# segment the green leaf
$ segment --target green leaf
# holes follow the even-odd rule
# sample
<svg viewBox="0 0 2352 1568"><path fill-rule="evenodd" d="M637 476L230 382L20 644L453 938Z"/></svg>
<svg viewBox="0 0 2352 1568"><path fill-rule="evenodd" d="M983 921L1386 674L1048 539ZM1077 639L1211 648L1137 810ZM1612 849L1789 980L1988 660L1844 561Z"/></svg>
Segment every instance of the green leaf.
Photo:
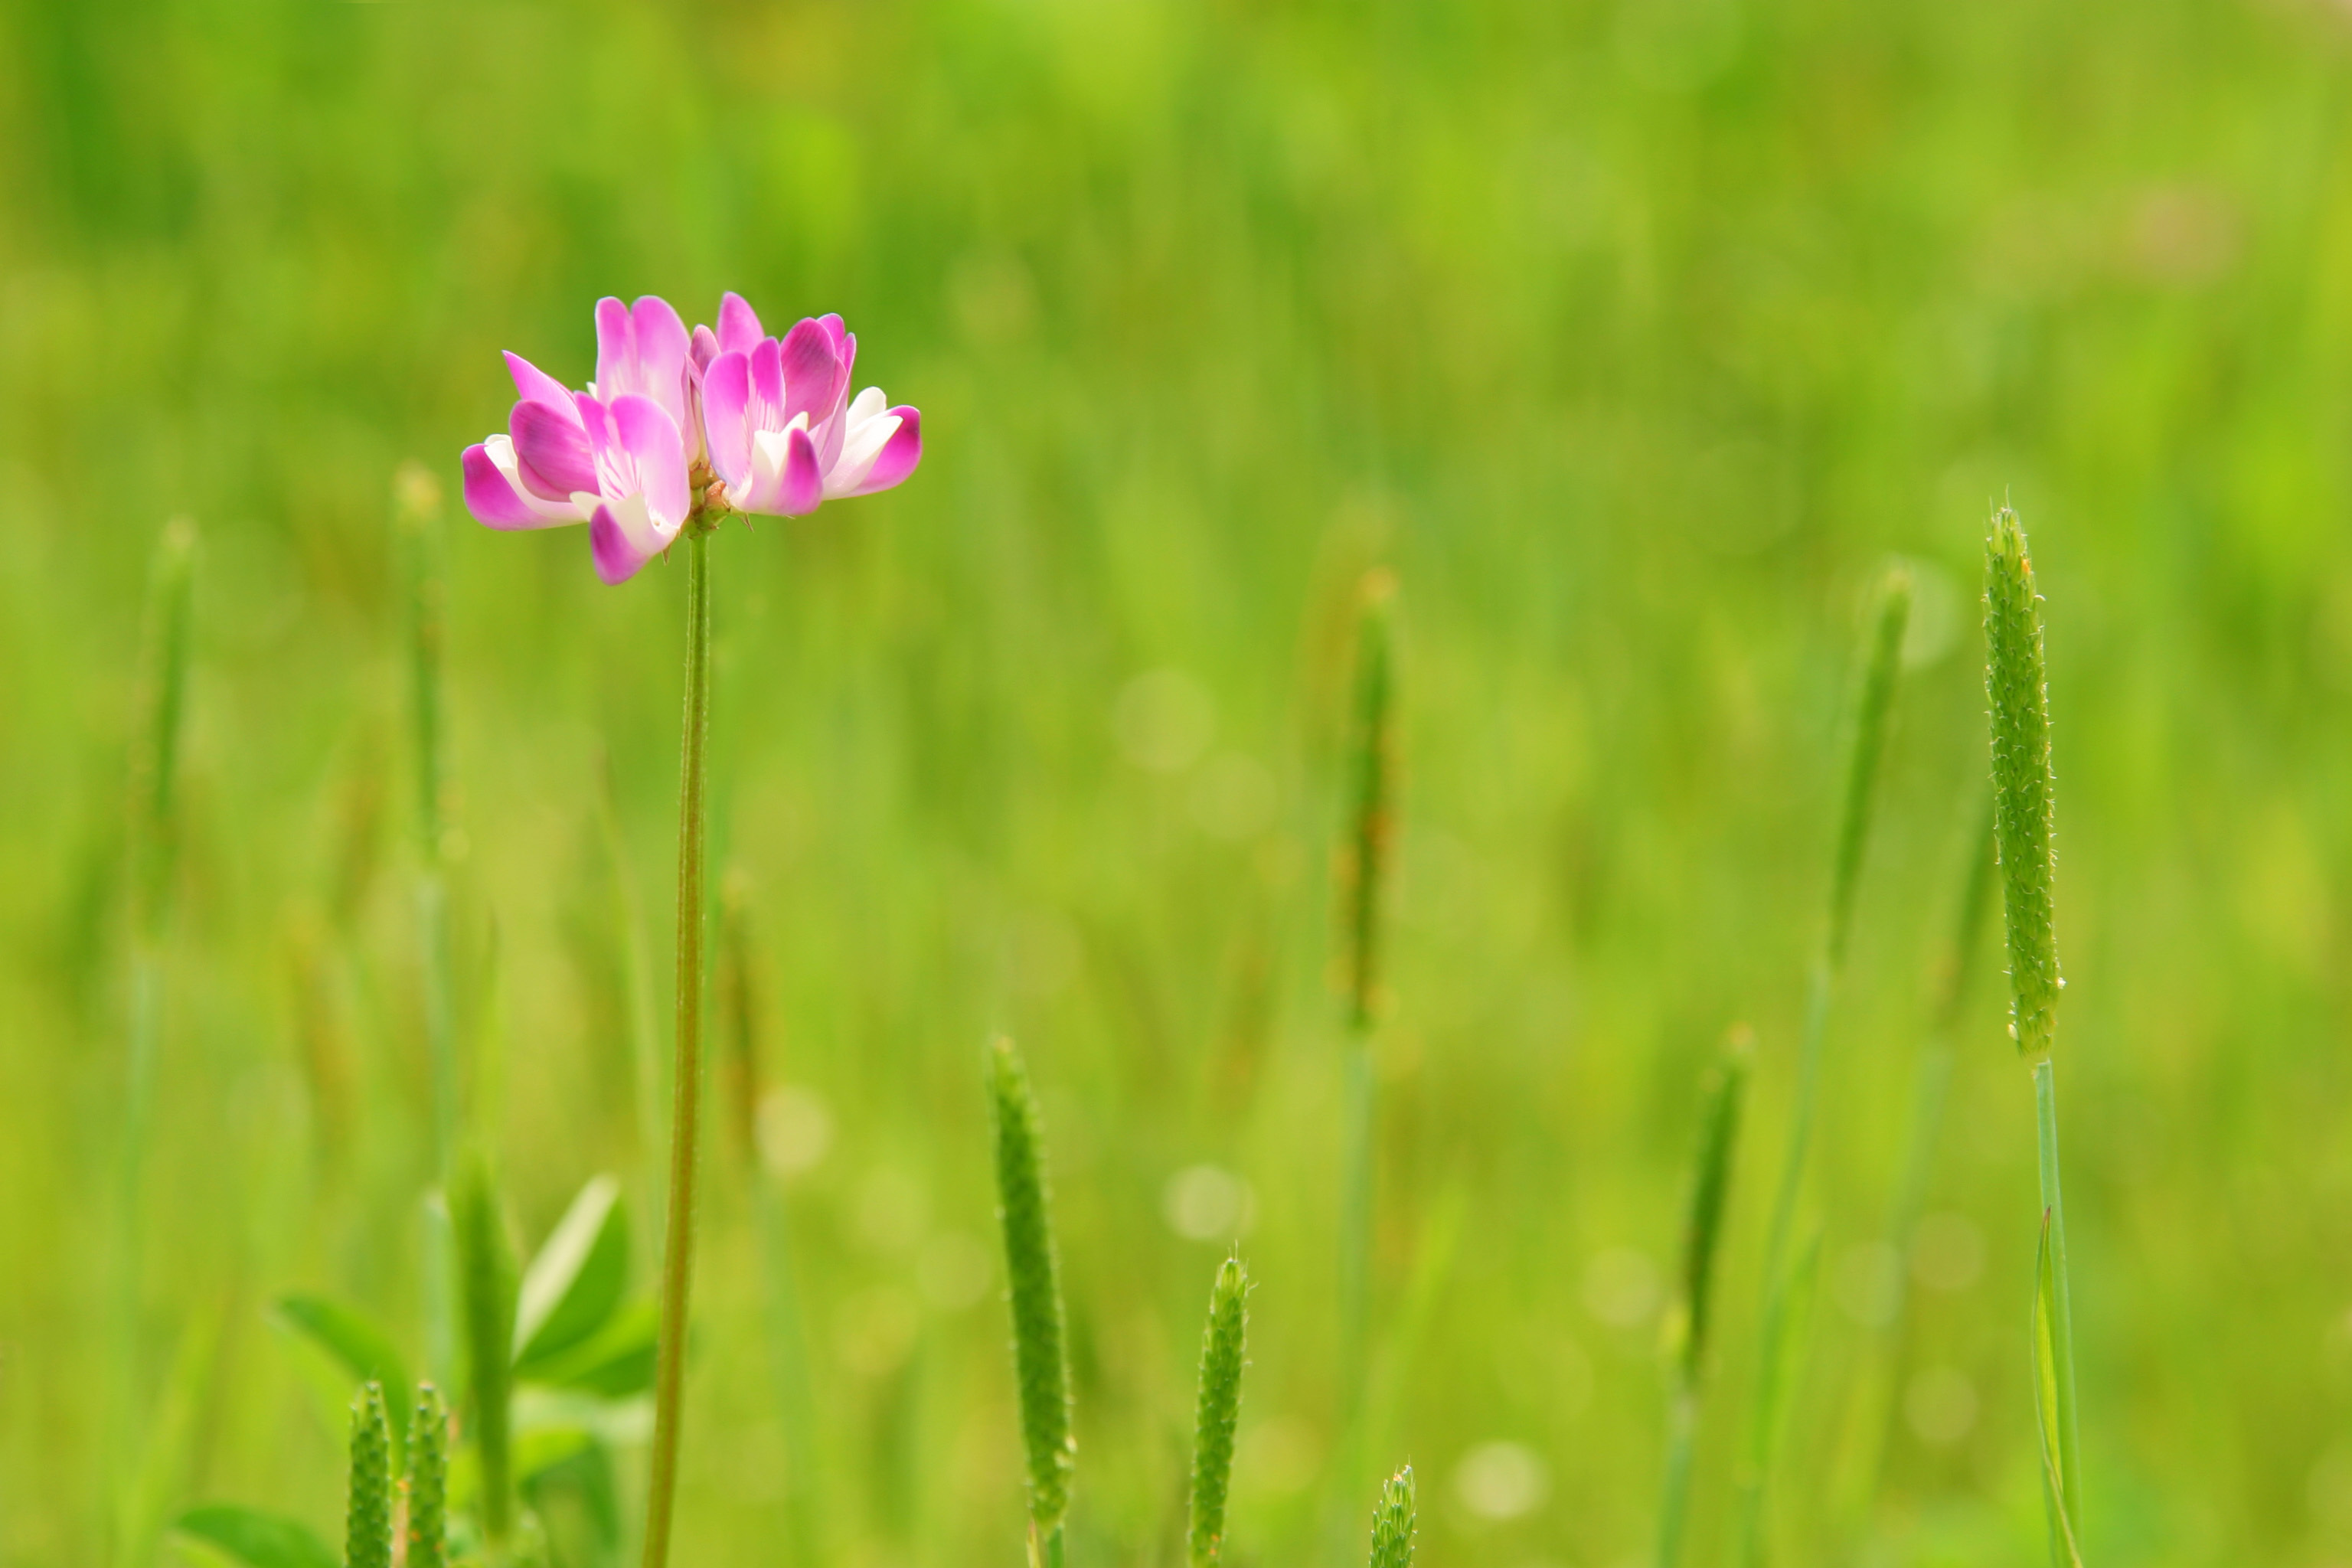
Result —
<svg viewBox="0 0 2352 1568"><path fill-rule="evenodd" d="M576 1389L617 1400L652 1388L659 1317L657 1303L647 1299L630 1303L613 1314L599 1331L568 1350L518 1371L520 1375L539 1385Z"/></svg>
<svg viewBox="0 0 2352 1568"><path fill-rule="evenodd" d="M404 1468L412 1384L403 1360L388 1334L357 1312L323 1297L298 1292L281 1296L275 1304L280 1322L321 1350L358 1382L378 1382L387 1392L386 1401L394 1474Z"/></svg>
<svg viewBox="0 0 2352 1568"><path fill-rule="evenodd" d="M206 1545L252 1568L341 1568L341 1558L306 1525L284 1516L234 1505L215 1504L194 1507L182 1513L173 1523L177 1533Z"/></svg>
<svg viewBox="0 0 2352 1568"><path fill-rule="evenodd" d="M2050 1213L2044 1210L2037 1258L2036 1288L2032 1323L2037 1427L2045 1486L2045 1500L2051 1525L2053 1568L2081 1568L2082 1562L2065 1506L2060 1458L2058 1380L2053 1327L2055 1318Z"/></svg>
<svg viewBox="0 0 2352 1568"><path fill-rule="evenodd" d="M529 1267L520 1288L515 1332L518 1375L533 1378L536 1367L586 1341L605 1325L620 1304L626 1284L629 1241L625 1208L619 1204L620 1184L611 1175L599 1175L587 1182Z"/></svg>

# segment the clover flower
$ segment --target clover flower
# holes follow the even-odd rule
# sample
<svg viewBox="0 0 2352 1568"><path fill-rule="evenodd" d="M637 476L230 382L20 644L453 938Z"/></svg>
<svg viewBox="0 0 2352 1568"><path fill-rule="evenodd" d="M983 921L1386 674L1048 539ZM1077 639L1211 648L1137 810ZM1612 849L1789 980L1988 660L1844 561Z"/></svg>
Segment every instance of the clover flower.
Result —
<svg viewBox="0 0 2352 1568"><path fill-rule="evenodd" d="M710 465L725 484L729 504L744 512L799 516L812 512L825 500L873 493L894 487L914 471L921 454L919 414L912 405L889 406L880 387L867 387L852 401L848 395L857 342L836 314L801 320L781 340L765 336L755 311L731 292L723 299L717 334L696 334L697 359L709 355L701 373L701 395Z"/></svg>

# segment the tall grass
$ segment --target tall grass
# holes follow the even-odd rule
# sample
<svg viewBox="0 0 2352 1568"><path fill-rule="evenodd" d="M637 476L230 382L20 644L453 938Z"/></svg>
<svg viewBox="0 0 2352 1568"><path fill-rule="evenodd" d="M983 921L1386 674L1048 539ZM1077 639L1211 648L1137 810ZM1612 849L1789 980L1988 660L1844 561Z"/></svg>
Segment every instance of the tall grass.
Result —
<svg viewBox="0 0 2352 1568"><path fill-rule="evenodd" d="M1683 1250L1680 1303L1668 1331L1669 1375L1668 1439L1656 1555L1657 1568L1673 1568L1680 1560L1688 1511L1690 1480L1700 1413L1702 1381L1711 1321L1715 1278L1753 1046L1752 1034L1743 1026L1732 1032L1704 1085Z"/></svg>
<svg viewBox="0 0 2352 1568"><path fill-rule="evenodd" d="M467 1369L466 1415L473 1437L478 1472L477 1510L485 1536L495 1546L504 1545L515 1525L510 1421L517 1295L516 1265L500 1203L487 1160L477 1152L461 1157L450 1194L459 1300L459 1321Z"/></svg>
<svg viewBox="0 0 2352 1568"><path fill-rule="evenodd" d="M1063 1300L1050 1218L1042 1123L1024 1067L1010 1040L1000 1037L990 1046L985 1064L993 1129L995 1174L1012 1321L1019 1410L1026 1468L1030 1553L1033 1568L1061 1568L1065 1519L1069 1506L1076 1453Z"/></svg>
<svg viewBox="0 0 2352 1568"><path fill-rule="evenodd" d="M1850 940L1854 902L1874 808L1877 778L1893 703L1912 599L1909 573L1894 567L1880 579L1852 710L1851 735L1822 942L1810 974L1790 1125L1764 1247L1756 1389L1749 1409L1743 1456L1736 1483L1735 1563L1745 1568L1765 1555L1766 1504L1786 1403L1800 1355L1804 1270L1792 1266L1791 1251L1818 1104L1831 1004Z"/></svg>
<svg viewBox="0 0 2352 1568"><path fill-rule="evenodd" d="M143 1196L165 1020L165 952L179 841L178 776L192 630L195 529L183 517L164 525L151 560L130 738L125 824L128 921L126 1045L117 1171L107 1406L109 1495L103 1510L117 1561L139 1557L150 1528L139 1480L149 1439L142 1414L142 1302L146 1252Z"/></svg>
<svg viewBox="0 0 2352 1568"><path fill-rule="evenodd" d="M1347 833L1339 858L1344 958L1346 1040L1342 1045L1338 1378L1345 1400L1340 1488L1352 1487L1360 1394L1367 1381L1370 1272L1377 1175L1375 1152L1378 1113L1372 1034L1382 999L1381 927L1383 894L1393 837L1395 660L1393 624L1394 576L1382 568L1364 576L1358 594L1353 702L1346 773L1349 793Z"/></svg>
<svg viewBox="0 0 2352 1568"><path fill-rule="evenodd" d="M2058 1149L2053 1047L2057 1001L2064 984L2056 957L2053 918L2053 783L2047 706L2046 662L2038 595L2026 535L2014 511L2004 505L1994 515L1987 543L1984 601L1995 824L2001 875L2011 1005L2011 1036L2033 1073L2042 1235L2034 1319L2037 1410L2048 1478L2052 1560L2063 1566L2074 1560L2081 1535L2082 1504L2075 1368L2071 1327L2071 1293Z"/></svg>

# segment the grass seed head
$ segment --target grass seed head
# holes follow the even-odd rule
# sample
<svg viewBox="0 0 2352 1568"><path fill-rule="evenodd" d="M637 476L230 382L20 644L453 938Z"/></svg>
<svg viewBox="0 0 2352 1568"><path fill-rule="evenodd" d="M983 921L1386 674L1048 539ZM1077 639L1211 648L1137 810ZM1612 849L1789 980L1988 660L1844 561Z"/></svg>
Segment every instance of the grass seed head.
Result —
<svg viewBox="0 0 2352 1568"><path fill-rule="evenodd" d="M1000 1037L988 1050L988 1080L993 1120L997 1182L1013 1323L1021 1421L1027 1458L1030 1517L1039 1537L1050 1536L1066 1513L1074 1474L1075 1448L1064 1310L1049 1214L1041 1120L1024 1065L1010 1041Z"/></svg>
<svg viewBox="0 0 2352 1568"><path fill-rule="evenodd" d="M2058 993L2063 987L2055 951L2053 912L2053 784L2049 732L2045 654L2034 575L2024 532L2014 511L2004 505L1995 513L1986 547L1985 625L1996 839L2001 875L2012 1005L2011 1036L2029 1060L2045 1057L2051 1048Z"/></svg>
<svg viewBox="0 0 2352 1568"><path fill-rule="evenodd" d="M1236 1256L1224 1261L1214 1281L1204 1333L1199 1381L1191 1500L1189 1540L1191 1568L1209 1568L1220 1560L1224 1532L1225 1512L1234 1459L1239 1400L1245 1359L1247 1273Z"/></svg>
<svg viewBox="0 0 2352 1568"><path fill-rule="evenodd" d="M382 1385L371 1380L352 1405L350 1440L350 1473L347 1498L346 1568L390 1568L392 1554L391 1465L390 1436Z"/></svg>

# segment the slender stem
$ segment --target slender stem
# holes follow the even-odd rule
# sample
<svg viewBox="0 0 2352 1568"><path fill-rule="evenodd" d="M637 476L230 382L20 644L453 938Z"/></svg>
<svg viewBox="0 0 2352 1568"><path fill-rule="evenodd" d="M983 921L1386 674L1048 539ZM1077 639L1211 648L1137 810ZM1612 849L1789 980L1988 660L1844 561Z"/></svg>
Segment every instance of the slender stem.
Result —
<svg viewBox="0 0 2352 1568"><path fill-rule="evenodd" d="M1369 1038L1360 1032L1346 1048L1343 1066L1340 1267L1340 1373L1351 1407L1366 1376L1364 1363L1369 1315L1369 1271L1373 1205L1373 1127L1376 1112L1376 1086Z"/></svg>
<svg viewBox="0 0 2352 1568"><path fill-rule="evenodd" d="M1759 1395L1750 1406L1746 1451L1738 1478L1734 1562L1745 1565L1760 1560L1764 1494L1777 1437L1784 1341L1788 1331L1789 1258L1819 1094L1827 1022L1835 975L1827 953L1816 961L1811 974L1790 1132L1777 1188L1762 1267L1765 1298L1758 1374Z"/></svg>
<svg viewBox="0 0 2352 1568"><path fill-rule="evenodd" d="M1675 1568L1680 1557L1688 1509L1688 1498L1697 1421L1696 1390L1686 1387L1678 1390L1669 1408L1668 1445L1662 1497L1660 1534L1655 1562L1658 1568Z"/></svg>
<svg viewBox="0 0 2352 1568"><path fill-rule="evenodd" d="M2072 1537L2078 1542L2083 1532L2075 1369L2071 1326L2071 1296L2060 1174L2053 1061L2046 1056L2034 1065L2041 1201L2049 1216L2053 1319L2051 1333L2057 1392L2059 1467L2066 1521Z"/></svg>
<svg viewBox="0 0 2352 1568"><path fill-rule="evenodd" d="M707 531L695 531L688 541L688 642L680 800L675 1043L671 1157L656 1384L656 1407L643 1563L646 1568L662 1568L667 1560L676 1481L684 1353L692 1263L694 1198L698 1151L703 990L704 875L707 825L705 809L710 666L710 614Z"/></svg>

